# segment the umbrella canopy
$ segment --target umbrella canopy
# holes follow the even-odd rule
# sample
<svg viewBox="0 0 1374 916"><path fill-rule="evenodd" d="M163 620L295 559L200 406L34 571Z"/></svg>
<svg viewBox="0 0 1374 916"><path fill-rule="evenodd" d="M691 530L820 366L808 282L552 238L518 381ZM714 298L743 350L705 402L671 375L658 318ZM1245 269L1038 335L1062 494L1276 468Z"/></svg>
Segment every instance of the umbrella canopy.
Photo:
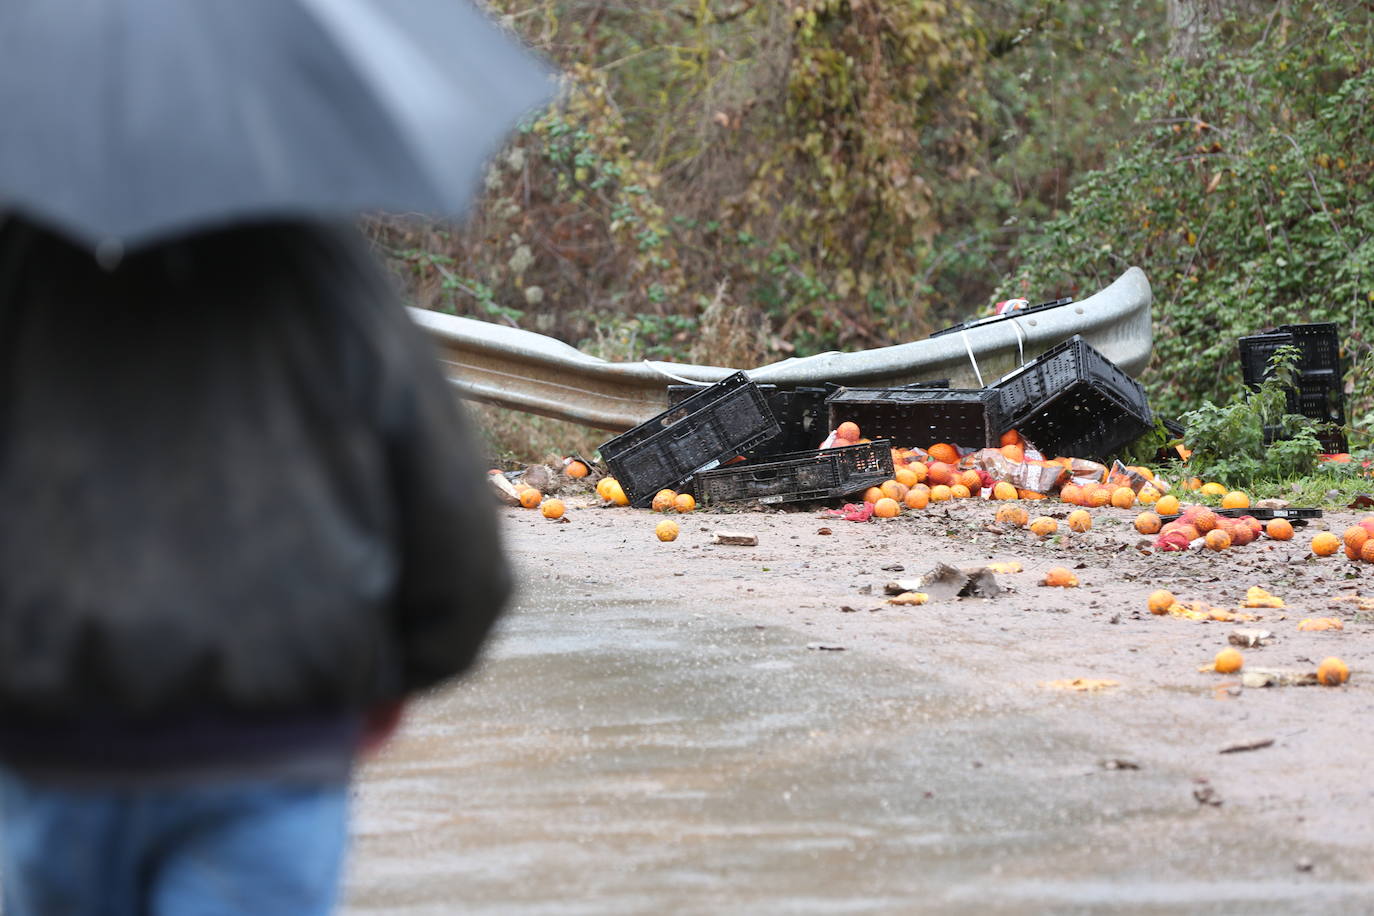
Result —
<svg viewBox="0 0 1374 916"><path fill-rule="evenodd" d="M555 86L552 73L466 0L6 0L0 7L0 210L13 209L95 247L113 244L126 250L191 231L262 218L347 215L370 210L461 216L476 192L485 161L520 116L549 101Z"/></svg>

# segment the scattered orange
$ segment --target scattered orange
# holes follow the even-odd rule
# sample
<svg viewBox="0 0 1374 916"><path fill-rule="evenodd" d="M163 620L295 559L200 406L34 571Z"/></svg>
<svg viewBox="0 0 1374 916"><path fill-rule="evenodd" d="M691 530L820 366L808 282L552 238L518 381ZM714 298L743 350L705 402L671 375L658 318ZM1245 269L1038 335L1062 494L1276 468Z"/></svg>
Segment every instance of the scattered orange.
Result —
<svg viewBox="0 0 1374 916"><path fill-rule="evenodd" d="M1150 594L1147 602L1150 612L1155 615L1162 615L1167 614L1169 608L1175 604L1177 600L1171 592L1161 589Z"/></svg>
<svg viewBox="0 0 1374 916"><path fill-rule="evenodd" d="M970 469L963 471L957 482L963 484L971 493L981 490L982 486L982 476L975 470Z"/></svg>
<svg viewBox="0 0 1374 916"><path fill-rule="evenodd" d="M1077 587L1079 582L1075 574L1065 567L1052 567L1047 572L1042 584L1053 587Z"/></svg>
<svg viewBox="0 0 1374 916"><path fill-rule="evenodd" d="M967 486L961 483L951 485L950 489L951 497L957 499L969 498L971 493Z"/></svg>
<svg viewBox="0 0 1374 916"><path fill-rule="evenodd" d="M1227 492L1226 487L1219 483L1213 482L1206 482L1198 489L1203 495L1220 496L1224 496Z"/></svg>
<svg viewBox="0 0 1374 916"><path fill-rule="evenodd" d="M1221 502L1221 506L1228 509L1241 508L1248 508L1250 504L1249 496L1245 492L1236 490L1225 493Z"/></svg>
<svg viewBox="0 0 1374 916"><path fill-rule="evenodd" d="M1026 500L1042 500L1047 497L1044 493L1032 490L1024 489L1020 489L1018 492L1018 498Z"/></svg>
<svg viewBox="0 0 1374 916"><path fill-rule="evenodd" d="M1331 533L1327 532L1321 532L1313 537L1311 544L1311 551L1318 556L1332 556L1341 546L1341 540Z"/></svg>
<svg viewBox="0 0 1374 916"><path fill-rule="evenodd" d="M1023 507L1012 505L999 507L996 513L995 518L998 523L1012 524L1018 527L1023 527L1028 523L1029 517L1027 512Z"/></svg>
<svg viewBox="0 0 1374 916"><path fill-rule="evenodd" d="M999 500L1013 500L1017 498L1018 492L1016 487L1011 483L1004 481L1000 481L994 485L992 493L993 498Z"/></svg>
<svg viewBox="0 0 1374 916"><path fill-rule="evenodd" d="M606 502L611 502L611 497L609 488L611 484L615 483L614 478L608 477L603 477L596 483L595 490L598 496Z"/></svg>
<svg viewBox="0 0 1374 916"><path fill-rule="evenodd" d="M670 489L662 489L655 494L651 503L651 507L652 511L661 512L671 509L678 494L674 491Z"/></svg>
<svg viewBox="0 0 1374 916"><path fill-rule="evenodd" d="M679 533L679 527L677 523L666 519L656 524L655 533L658 539L663 542L669 542L675 540Z"/></svg>
<svg viewBox="0 0 1374 916"><path fill-rule="evenodd" d="M1111 491L1107 486L1095 485L1089 488L1085 488L1083 505L1094 508L1099 508L1108 504L1111 499Z"/></svg>
<svg viewBox="0 0 1374 916"><path fill-rule="evenodd" d="M569 477L578 479L587 477L589 470L586 464L579 460L570 460L565 468L565 472Z"/></svg>
<svg viewBox="0 0 1374 916"><path fill-rule="evenodd" d="M1022 440L1018 431L1013 429L1003 433L1000 438L1000 446L1014 445L1018 445L1022 444Z"/></svg>
<svg viewBox="0 0 1374 916"><path fill-rule="evenodd" d="M1155 510L1160 516L1178 514L1180 507L1180 503L1177 497L1171 494L1165 494L1159 498L1155 504Z"/></svg>
<svg viewBox="0 0 1374 916"><path fill-rule="evenodd" d="M1365 541L1361 548L1359 558L1365 562L1374 563L1374 538L1370 538Z"/></svg>
<svg viewBox="0 0 1374 916"><path fill-rule="evenodd" d="M929 500L938 502L947 501L952 498L951 487L944 485L936 485L931 490L929 494Z"/></svg>
<svg viewBox="0 0 1374 916"><path fill-rule="evenodd" d="M1130 486L1121 486L1112 491L1111 496L1111 503L1114 507L1122 509L1128 509L1134 505L1136 498L1136 493Z"/></svg>
<svg viewBox="0 0 1374 916"><path fill-rule="evenodd" d="M563 502L556 498L551 498L543 502L541 506L541 512L544 517L550 519L557 519L563 517L565 510L565 506Z"/></svg>
<svg viewBox="0 0 1374 916"><path fill-rule="evenodd" d="M1199 490L1203 485L1202 481L1196 477L1192 477L1183 482L1182 487L1188 490L1195 491Z"/></svg>
<svg viewBox="0 0 1374 916"><path fill-rule="evenodd" d="M1369 538L1369 533L1361 526L1358 525L1349 527L1345 530L1342 539L1346 547L1352 551L1358 553L1364 544Z"/></svg>
<svg viewBox="0 0 1374 916"><path fill-rule="evenodd" d="M1061 500L1067 503L1075 505L1081 505L1083 490L1079 485L1070 483L1065 485L1061 489L1060 494Z"/></svg>
<svg viewBox="0 0 1374 916"><path fill-rule="evenodd" d="M1285 519L1276 518L1269 521L1265 529L1269 537L1275 540L1280 540L1284 541L1291 540L1294 534L1294 530L1290 522Z"/></svg>
<svg viewBox="0 0 1374 916"><path fill-rule="evenodd" d="M629 506L630 500L617 480L613 478L605 478L608 483L606 488L608 501L618 506Z"/></svg>
<svg viewBox="0 0 1374 916"><path fill-rule="evenodd" d="M880 489L885 497L889 498L895 501L899 501L904 498L909 487L895 480L889 480L884 482L880 485Z"/></svg>
<svg viewBox="0 0 1374 916"><path fill-rule="evenodd" d="M1066 523L1072 531L1081 533L1092 529L1092 517L1086 510L1080 509L1072 512L1067 516Z"/></svg>
<svg viewBox="0 0 1374 916"><path fill-rule="evenodd" d="M1231 535L1223 529L1217 528L1207 533L1204 543L1207 548L1216 551L1224 550L1230 547L1232 543Z"/></svg>
<svg viewBox="0 0 1374 916"><path fill-rule="evenodd" d="M914 488L909 490L903 502L908 508L915 509L925 509L929 501L929 489L922 489Z"/></svg>
<svg viewBox="0 0 1374 916"><path fill-rule="evenodd" d="M874 516L881 518L893 518L900 514L901 508L896 499L889 497L884 497L875 503L873 512Z"/></svg>
<svg viewBox="0 0 1374 916"><path fill-rule="evenodd" d="M1012 461L1019 462L1024 461L1024 449L1018 444L1009 444L1001 446L1000 450L1003 456Z"/></svg>
<svg viewBox="0 0 1374 916"><path fill-rule="evenodd" d="M683 493L677 496L674 501L674 507L678 513L689 513L695 510L696 504L694 497L691 494Z"/></svg>
<svg viewBox="0 0 1374 916"><path fill-rule="evenodd" d="M915 472L908 467L900 467L895 472L894 479L908 488L917 484L920 480Z"/></svg>
<svg viewBox="0 0 1374 916"><path fill-rule="evenodd" d="M1200 508L1187 519L1200 533L1205 534L1216 528L1217 524L1217 517L1215 513L1208 509L1204 508Z"/></svg>
<svg viewBox="0 0 1374 916"><path fill-rule="evenodd" d="M1241 670L1244 663L1243 655L1235 648L1226 648L1217 653L1214 660L1214 668L1216 672L1226 674L1233 673Z"/></svg>
<svg viewBox="0 0 1374 916"><path fill-rule="evenodd" d="M1146 485L1137 493L1136 498L1138 502L1144 505L1152 505L1156 503L1160 497L1159 492L1152 486Z"/></svg>
<svg viewBox="0 0 1374 916"><path fill-rule="evenodd" d="M909 471L914 475L915 479L914 483L908 484L913 486L926 480L928 472L928 468L924 462L919 461L908 464L905 470Z"/></svg>
<svg viewBox="0 0 1374 916"><path fill-rule="evenodd" d="M1162 521L1159 515L1153 512L1142 512L1136 518L1134 524L1135 529L1140 533L1146 535L1155 534L1159 532L1162 526Z"/></svg>
<svg viewBox="0 0 1374 916"><path fill-rule="evenodd" d="M937 443L929 448L927 452L935 461L950 464L957 464L960 456L957 450L953 445L946 443Z"/></svg>
<svg viewBox="0 0 1374 916"><path fill-rule="evenodd" d="M930 464L927 469L927 479L931 485L947 485L954 482L955 469L949 464L941 461L937 461Z"/></svg>
<svg viewBox="0 0 1374 916"><path fill-rule="evenodd" d="M538 490L531 487L527 487L519 492L519 497L520 505L525 508L532 509L538 507L542 500L542 493Z"/></svg>
<svg viewBox="0 0 1374 916"><path fill-rule="evenodd" d="M1029 526L1030 530L1039 537L1046 537L1057 531L1058 523L1053 519L1046 516L1041 516L1032 521Z"/></svg>
<svg viewBox="0 0 1374 916"><path fill-rule="evenodd" d="M863 495L863 501L870 503L875 503L886 496L879 487L875 486L867 488Z"/></svg>
<svg viewBox="0 0 1374 916"><path fill-rule="evenodd" d="M853 422L849 421L845 421L838 426L836 432L837 437L849 440L851 442L858 442L861 435L859 427Z"/></svg>
<svg viewBox="0 0 1374 916"><path fill-rule="evenodd" d="M1349 670L1346 664L1340 659L1336 657L1327 657L1320 664L1317 670L1317 676L1319 683L1328 686L1338 686L1348 680Z"/></svg>

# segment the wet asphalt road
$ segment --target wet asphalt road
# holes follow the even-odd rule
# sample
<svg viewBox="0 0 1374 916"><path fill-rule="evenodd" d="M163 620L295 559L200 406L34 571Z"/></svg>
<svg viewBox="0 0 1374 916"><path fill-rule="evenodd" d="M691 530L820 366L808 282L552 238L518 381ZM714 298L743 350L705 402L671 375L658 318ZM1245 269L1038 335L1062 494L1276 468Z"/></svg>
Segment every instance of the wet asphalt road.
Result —
<svg viewBox="0 0 1374 916"><path fill-rule="evenodd" d="M367 768L357 790L348 913L713 913L1100 912L1353 913L1374 911L1368 850L1301 841L1249 806L1198 804L1193 776L1153 759L1137 770L1104 770L1099 762L1120 752L1108 698L1094 694L1028 706L860 652L819 650L807 632L631 594L616 602L574 587L551 595L541 589L509 615L479 674L413 711L403 739Z"/></svg>

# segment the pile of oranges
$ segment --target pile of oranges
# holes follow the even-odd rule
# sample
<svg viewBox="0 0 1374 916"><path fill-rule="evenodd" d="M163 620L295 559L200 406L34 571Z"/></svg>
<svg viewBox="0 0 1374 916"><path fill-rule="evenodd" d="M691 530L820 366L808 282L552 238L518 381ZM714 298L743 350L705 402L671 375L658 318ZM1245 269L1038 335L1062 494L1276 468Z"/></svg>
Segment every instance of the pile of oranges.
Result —
<svg viewBox="0 0 1374 916"><path fill-rule="evenodd" d="M1153 513L1145 513L1136 518L1136 529L1142 533L1159 533L1154 546L1164 552L1187 550L1193 542L1201 538L1206 549L1218 551L1245 546L1255 541L1263 534L1274 540L1290 540L1293 536L1292 524L1283 519L1273 519L1266 525L1249 515L1234 519L1199 505L1181 506L1177 519L1161 526L1159 517Z"/></svg>
<svg viewBox="0 0 1374 916"><path fill-rule="evenodd" d="M1346 529L1340 537L1328 532L1322 532L1312 538L1311 551L1318 556L1331 556L1343 547L1347 558L1353 560L1374 563L1374 515L1361 519L1359 523Z"/></svg>

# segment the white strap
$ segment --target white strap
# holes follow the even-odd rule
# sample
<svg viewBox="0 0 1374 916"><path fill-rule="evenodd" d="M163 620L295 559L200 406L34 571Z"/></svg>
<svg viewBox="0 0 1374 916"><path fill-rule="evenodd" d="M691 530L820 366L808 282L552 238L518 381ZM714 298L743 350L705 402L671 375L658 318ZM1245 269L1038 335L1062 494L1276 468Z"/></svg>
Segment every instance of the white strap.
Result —
<svg viewBox="0 0 1374 916"><path fill-rule="evenodd" d="M703 388L708 387L714 383L693 380L680 377L664 370L657 364L647 359L642 362L655 371L669 379L681 383Z"/></svg>
<svg viewBox="0 0 1374 916"><path fill-rule="evenodd" d="M961 330L960 333L980 388L986 387L966 330Z"/></svg>
<svg viewBox="0 0 1374 916"><path fill-rule="evenodd" d="M1013 318L1009 320L1017 334L1018 340L1018 366L1025 364L1024 347L1025 335L1019 325L1019 319Z"/></svg>

